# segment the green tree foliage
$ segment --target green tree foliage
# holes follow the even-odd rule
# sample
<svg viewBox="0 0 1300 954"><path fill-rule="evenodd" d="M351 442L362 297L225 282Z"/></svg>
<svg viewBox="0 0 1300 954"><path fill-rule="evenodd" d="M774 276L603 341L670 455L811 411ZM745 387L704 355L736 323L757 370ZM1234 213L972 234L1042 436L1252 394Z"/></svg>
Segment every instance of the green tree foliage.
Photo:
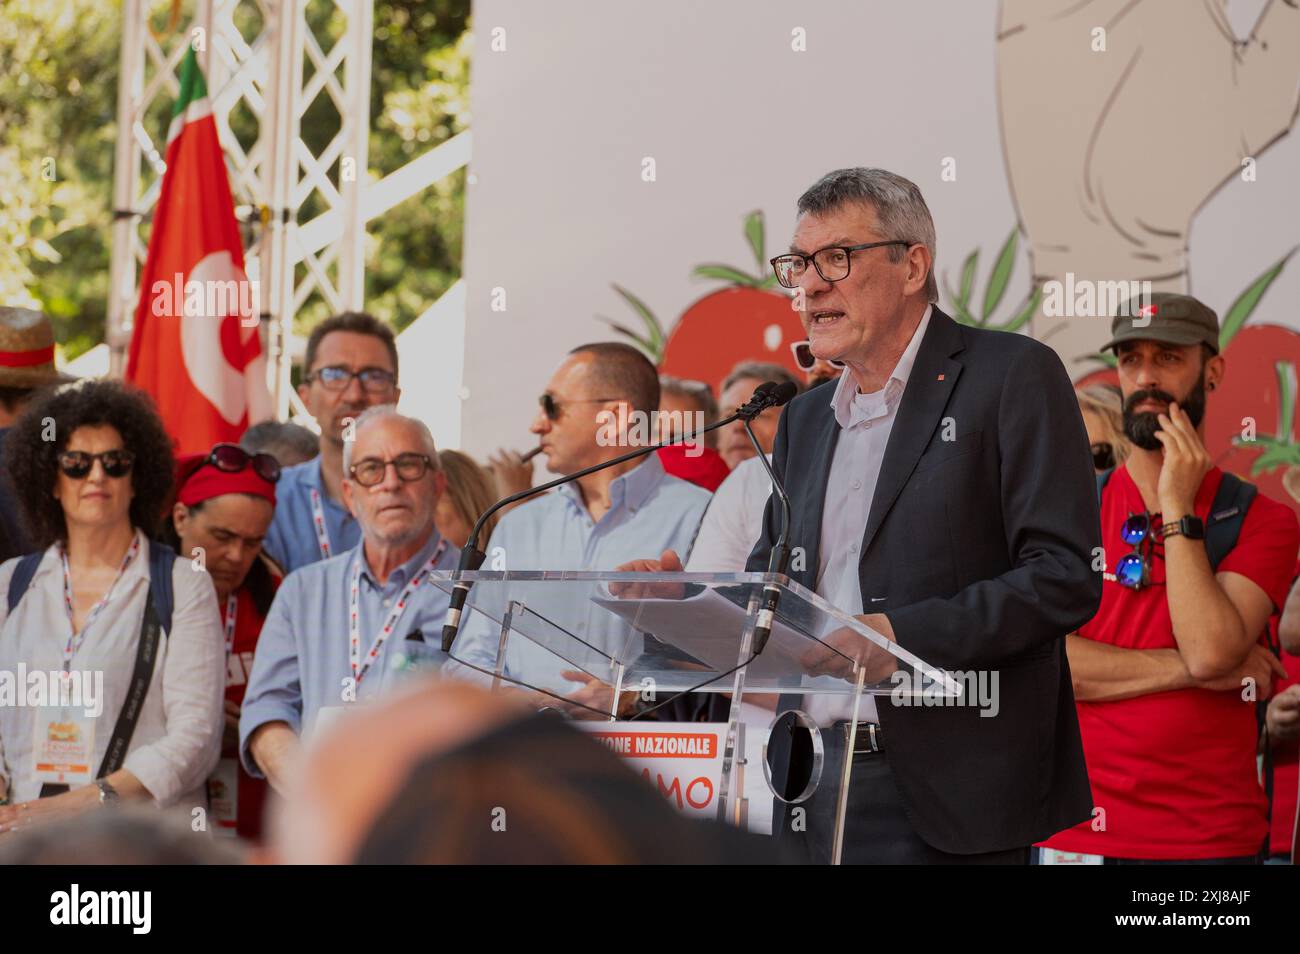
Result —
<svg viewBox="0 0 1300 954"><path fill-rule="evenodd" d="M4 0L0 24L0 303L39 306L51 314L66 357L73 357L103 340L111 237L113 171L122 10L120 0ZM468 127L469 0L375 0L369 176L374 181ZM400 204L368 227L366 307L401 329L460 277L465 179L463 171ZM303 138L317 151L338 131L338 114L323 93L305 113ZM344 16L333 3L315 0L306 12L326 51L342 32ZM254 116L241 106L231 114L231 127L242 147L250 149L259 132ZM171 104L164 95L147 118L150 133L161 148ZM261 18L254 3L243 3L236 11L236 24L249 39L261 28ZM328 313L324 301L313 297L299 314L296 326L301 333ZM325 209L313 195L299 218L302 223ZM153 19L155 30L165 28L169 4L159 3ZM338 163L329 173L338 182Z"/></svg>

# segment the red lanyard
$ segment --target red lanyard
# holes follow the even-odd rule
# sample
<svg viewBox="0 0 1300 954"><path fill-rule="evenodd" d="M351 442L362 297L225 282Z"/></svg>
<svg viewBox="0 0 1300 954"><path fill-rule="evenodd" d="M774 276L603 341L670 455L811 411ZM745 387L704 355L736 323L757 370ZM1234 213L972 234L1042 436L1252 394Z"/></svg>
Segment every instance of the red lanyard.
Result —
<svg viewBox="0 0 1300 954"><path fill-rule="evenodd" d="M380 628L362 662L360 654L359 621L359 587L361 564L364 557L364 547L358 548L358 553L352 568L350 588L349 619L350 632L349 651L351 670L357 688L404 613L410 597L428 573L432 571L446 548L446 541L441 539L433 554L412 577L398 597L395 604Z"/></svg>

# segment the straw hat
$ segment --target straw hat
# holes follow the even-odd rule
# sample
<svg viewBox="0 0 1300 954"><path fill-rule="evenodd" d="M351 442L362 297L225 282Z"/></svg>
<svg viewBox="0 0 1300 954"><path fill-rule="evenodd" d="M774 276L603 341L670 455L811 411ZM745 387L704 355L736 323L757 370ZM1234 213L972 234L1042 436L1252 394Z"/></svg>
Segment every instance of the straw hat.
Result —
<svg viewBox="0 0 1300 954"><path fill-rule="evenodd" d="M49 320L42 312L18 307L0 306L0 387L23 388L34 388L75 379L71 376L56 370L54 362L54 332Z"/></svg>

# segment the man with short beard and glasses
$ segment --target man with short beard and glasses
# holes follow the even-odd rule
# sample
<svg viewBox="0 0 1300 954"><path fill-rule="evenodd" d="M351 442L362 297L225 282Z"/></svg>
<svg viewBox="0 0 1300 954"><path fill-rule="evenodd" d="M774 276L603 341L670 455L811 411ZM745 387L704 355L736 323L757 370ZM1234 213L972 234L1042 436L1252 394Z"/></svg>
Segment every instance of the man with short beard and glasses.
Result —
<svg viewBox="0 0 1300 954"><path fill-rule="evenodd" d="M1267 699L1273 678L1286 674L1263 640L1269 616L1284 603L1300 540L1295 513L1215 466L1203 443L1205 404L1226 373L1215 312L1190 296L1156 293L1144 309L1128 302L1111 325L1124 403L1124 430L1134 448L1123 466L1099 476L1105 566L1102 604L1096 616L1066 640L1095 809L1093 818L1046 841L1042 860L1121 864L1195 863L1206 864L1255 863L1268 832L1267 799L1256 777L1256 701Z"/></svg>

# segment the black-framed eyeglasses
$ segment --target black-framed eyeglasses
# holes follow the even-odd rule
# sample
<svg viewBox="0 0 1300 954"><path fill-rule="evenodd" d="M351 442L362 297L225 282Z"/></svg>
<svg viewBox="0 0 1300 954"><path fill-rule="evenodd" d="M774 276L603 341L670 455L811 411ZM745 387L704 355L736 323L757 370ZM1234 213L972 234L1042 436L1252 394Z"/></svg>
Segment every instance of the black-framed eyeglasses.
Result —
<svg viewBox="0 0 1300 954"><path fill-rule="evenodd" d="M257 476L271 483L277 483L281 475L281 465L275 457L267 453L250 454L238 445L224 442L215 444L202 466L212 466L226 473L236 473L250 467Z"/></svg>
<svg viewBox="0 0 1300 954"><path fill-rule="evenodd" d="M545 392L537 400L548 420L553 422L557 421L563 407L567 405L574 404L604 403L620 399L616 398L580 399L559 401L549 392Z"/></svg>
<svg viewBox="0 0 1300 954"><path fill-rule="evenodd" d="M389 466L393 466L400 480L404 482L412 482L420 480L433 466L431 459L427 455L412 453L403 453L392 459L365 458L351 465L348 475L358 484L365 487L375 486L383 481Z"/></svg>
<svg viewBox="0 0 1300 954"><path fill-rule="evenodd" d="M796 288L810 261L819 275L826 282L837 282L849 276L851 267L851 252L895 245L909 246L914 243L902 240L889 240L848 246L831 246L820 249L807 256L797 253L788 253L769 260L778 281L783 287Z"/></svg>
<svg viewBox="0 0 1300 954"><path fill-rule="evenodd" d="M382 368L368 367L355 372L345 366L327 366L309 374L304 377L305 382L319 381L327 391L341 391L346 389L354 378L359 379L363 390L369 393L385 393L393 389L396 383L396 375Z"/></svg>
<svg viewBox="0 0 1300 954"><path fill-rule="evenodd" d="M1113 446L1109 443L1099 442L1090 445L1096 471L1108 470L1116 466L1116 459Z"/></svg>
<svg viewBox="0 0 1300 954"><path fill-rule="evenodd" d="M67 477L74 479L82 479L89 475L96 460L101 462L105 475L111 478L122 478L131 472L135 456L133 452L127 449L116 449L98 453L91 453L80 451L62 451L57 456L57 462L60 469Z"/></svg>
<svg viewBox="0 0 1300 954"><path fill-rule="evenodd" d="M806 339L790 343L790 347L796 363L800 370L806 373L812 371L818 359L812 354L810 341ZM842 370L845 366L843 362L828 359L828 363L834 368Z"/></svg>

